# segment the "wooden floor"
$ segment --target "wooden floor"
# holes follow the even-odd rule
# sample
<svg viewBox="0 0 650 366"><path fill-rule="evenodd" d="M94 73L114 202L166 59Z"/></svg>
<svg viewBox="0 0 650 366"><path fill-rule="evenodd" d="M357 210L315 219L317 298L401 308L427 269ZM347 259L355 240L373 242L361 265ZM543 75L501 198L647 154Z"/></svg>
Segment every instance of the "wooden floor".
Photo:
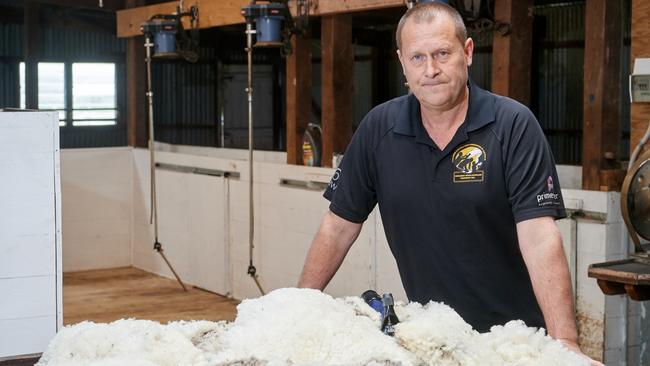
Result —
<svg viewBox="0 0 650 366"><path fill-rule="evenodd" d="M188 292L184 292L176 281L165 278L131 267L65 273L63 283L63 299L64 325L72 324L87 320L98 322L109 322L123 318L132 318L154 320L164 323L173 320L233 320L236 315L236 306L239 302L187 285Z"/></svg>

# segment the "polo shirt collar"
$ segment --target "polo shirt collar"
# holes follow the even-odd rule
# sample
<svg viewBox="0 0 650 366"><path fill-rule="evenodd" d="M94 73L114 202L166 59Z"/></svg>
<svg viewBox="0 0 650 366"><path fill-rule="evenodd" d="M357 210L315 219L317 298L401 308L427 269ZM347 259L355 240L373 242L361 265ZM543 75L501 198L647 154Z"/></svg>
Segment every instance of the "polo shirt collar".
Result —
<svg viewBox="0 0 650 366"><path fill-rule="evenodd" d="M466 132L471 132L477 130L490 123L495 121L494 96L487 91L482 89L470 80L469 83L469 105L466 118L463 124ZM397 116L394 126L394 132L404 135L411 136L417 136L423 128L420 112L420 104L413 93L409 93Z"/></svg>

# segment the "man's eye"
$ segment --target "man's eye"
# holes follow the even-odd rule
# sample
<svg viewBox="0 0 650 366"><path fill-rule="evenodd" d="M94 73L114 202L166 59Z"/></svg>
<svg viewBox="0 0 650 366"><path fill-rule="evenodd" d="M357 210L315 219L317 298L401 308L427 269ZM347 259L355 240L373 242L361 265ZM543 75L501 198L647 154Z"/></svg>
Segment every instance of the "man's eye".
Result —
<svg viewBox="0 0 650 366"><path fill-rule="evenodd" d="M418 62L423 60L424 58L424 56L422 55L413 55L411 58L412 61L416 61Z"/></svg>
<svg viewBox="0 0 650 366"><path fill-rule="evenodd" d="M441 59L445 59L449 57L450 56L450 52L445 50L443 50L436 53L436 58Z"/></svg>

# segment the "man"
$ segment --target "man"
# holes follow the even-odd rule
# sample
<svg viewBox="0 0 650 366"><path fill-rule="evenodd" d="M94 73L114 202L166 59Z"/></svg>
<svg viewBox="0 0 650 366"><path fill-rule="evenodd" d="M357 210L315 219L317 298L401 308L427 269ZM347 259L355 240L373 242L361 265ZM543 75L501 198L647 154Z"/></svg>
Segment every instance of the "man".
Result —
<svg viewBox="0 0 650 366"><path fill-rule="evenodd" d="M410 300L425 303L430 300L446 302L478 331L485 332L493 325L516 319L523 319L528 326L545 327L549 334L579 353L569 273L560 235L554 220L566 216L552 155L537 120L526 107L510 99L492 94L468 82L468 67L472 62L473 44L458 13L452 8L442 3L420 3L405 13L397 28L398 54L411 94L394 99L375 108L361 122L324 196L332 202L308 253L298 286L324 289L339 267L368 215L378 203L390 248L396 259L404 287Z"/></svg>

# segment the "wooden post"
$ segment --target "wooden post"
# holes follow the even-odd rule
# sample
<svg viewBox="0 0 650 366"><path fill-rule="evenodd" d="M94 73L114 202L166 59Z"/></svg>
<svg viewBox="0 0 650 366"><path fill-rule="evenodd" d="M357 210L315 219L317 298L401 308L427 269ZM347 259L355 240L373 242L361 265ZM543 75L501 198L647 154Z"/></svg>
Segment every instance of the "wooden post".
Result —
<svg viewBox="0 0 650 366"><path fill-rule="evenodd" d="M322 166L332 167L332 157L334 153L342 154L350 141L352 134L353 67L354 56L352 41L352 18L350 14L341 15L325 16L321 18L322 66L322 147Z"/></svg>
<svg viewBox="0 0 650 366"><path fill-rule="evenodd" d="M38 109L38 63L40 55L40 39L39 16L40 8L38 3L34 1L26 1L24 5L24 47L23 51L25 64L25 108L30 109Z"/></svg>
<svg viewBox="0 0 650 366"><path fill-rule="evenodd" d="M632 0L631 45L631 61L633 66L635 58L645 58L650 57L650 22L648 22L648 16L650 13L650 2L646 0ZM647 130L650 119L650 103L632 103L631 108L631 126L630 155Z"/></svg>
<svg viewBox="0 0 650 366"><path fill-rule="evenodd" d="M583 105L584 105L582 170L582 188L588 190L619 190L624 175L620 167L618 150L620 139L619 121L620 85L620 57L622 38L622 32L620 4L618 0L594 0L586 7L585 18L584 84Z"/></svg>
<svg viewBox="0 0 650 366"><path fill-rule="evenodd" d="M144 66L145 59L144 44L144 36L127 38L126 51L126 92L127 96L126 109L127 137L129 146L138 147L147 147L147 124L145 110L145 77L146 72ZM127 0L126 6L131 7L144 5L144 0Z"/></svg>
<svg viewBox="0 0 650 366"><path fill-rule="evenodd" d="M532 15L530 11L532 0L495 0L494 7L496 21L502 23L493 37L493 48L492 91L497 94L508 96L524 104L528 105L530 101L530 89L532 46Z"/></svg>
<svg viewBox="0 0 650 366"><path fill-rule="evenodd" d="M302 142L303 136L311 117L311 45L309 37L296 35L292 37L291 44L293 51L286 61L286 127L287 163L303 165L302 150Z"/></svg>

